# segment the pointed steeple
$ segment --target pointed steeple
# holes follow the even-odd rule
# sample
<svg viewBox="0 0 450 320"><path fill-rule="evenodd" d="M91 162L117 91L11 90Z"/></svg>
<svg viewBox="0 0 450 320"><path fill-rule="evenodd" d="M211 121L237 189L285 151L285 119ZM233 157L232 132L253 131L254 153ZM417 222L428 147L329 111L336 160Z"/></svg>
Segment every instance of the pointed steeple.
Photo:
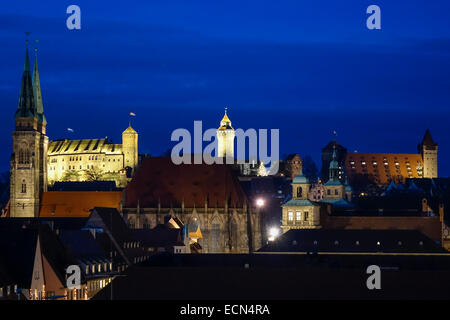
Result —
<svg viewBox="0 0 450 320"><path fill-rule="evenodd" d="M231 122L227 115L227 107L225 107L225 113L220 123L220 127L218 129L220 130L233 129L231 125Z"/></svg>
<svg viewBox="0 0 450 320"><path fill-rule="evenodd" d="M38 69L37 54L37 48L35 48L35 57L33 75L32 81L33 85L33 90L35 105L36 113L38 118L38 122L43 124L46 125L46 121L43 109L43 105L41 91L39 73Z"/></svg>
<svg viewBox="0 0 450 320"><path fill-rule="evenodd" d="M35 106L33 90L30 68L28 49L28 45L27 45L23 72L22 76L20 94L19 99L18 108L15 115L16 118L33 118L36 116L35 111Z"/></svg>
<svg viewBox="0 0 450 320"><path fill-rule="evenodd" d="M427 146L435 146L437 145L434 141L432 137L429 129L427 129L423 139L422 141L422 145Z"/></svg>
<svg viewBox="0 0 450 320"><path fill-rule="evenodd" d="M333 150L332 161L330 162L329 171L329 181L333 181L335 182L339 181L339 164L337 160L337 150L335 145L333 146Z"/></svg>

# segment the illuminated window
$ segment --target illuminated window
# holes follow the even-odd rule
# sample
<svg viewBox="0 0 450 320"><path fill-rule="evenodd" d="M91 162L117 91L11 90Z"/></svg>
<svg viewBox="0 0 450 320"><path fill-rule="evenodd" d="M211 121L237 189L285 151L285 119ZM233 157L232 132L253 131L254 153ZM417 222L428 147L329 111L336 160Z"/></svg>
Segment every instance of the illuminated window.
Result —
<svg viewBox="0 0 450 320"><path fill-rule="evenodd" d="M299 221L301 220L301 212L297 211L296 214L296 220Z"/></svg>
<svg viewBox="0 0 450 320"><path fill-rule="evenodd" d="M289 221L293 221L293 212L291 211L289 212L288 213L288 219Z"/></svg>

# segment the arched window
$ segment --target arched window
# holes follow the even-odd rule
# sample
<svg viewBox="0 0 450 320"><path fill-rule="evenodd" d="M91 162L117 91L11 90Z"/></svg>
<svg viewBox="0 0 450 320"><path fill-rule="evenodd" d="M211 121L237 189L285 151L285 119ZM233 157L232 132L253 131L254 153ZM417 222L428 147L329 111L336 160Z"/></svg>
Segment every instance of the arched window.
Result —
<svg viewBox="0 0 450 320"><path fill-rule="evenodd" d="M220 225L218 222L214 222L212 225L211 232L211 253L218 253L221 247L220 240Z"/></svg>
<svg viewBox="0 0 450 320"><path fill-rule="evenodd" d="M234 219L233 219L231 223L231 228L230 233L232 250L237 250L238 248L239 241L238 225Z"/></svg>
<svg viewBox="0 0 450 320"><path fill-rule="evenodd" d="M18 162L19 164L23 164L25 160L24 150L20 149L22 150L19 150L19 155Z"/></svg>
<svg viewBox="0 0 450 320"><path fill-rule="evenodd" d="M24 149L20 149L19 152L19 159L18 163L21 164L29 164L30 162L30 153L29 151Z"/></svg>

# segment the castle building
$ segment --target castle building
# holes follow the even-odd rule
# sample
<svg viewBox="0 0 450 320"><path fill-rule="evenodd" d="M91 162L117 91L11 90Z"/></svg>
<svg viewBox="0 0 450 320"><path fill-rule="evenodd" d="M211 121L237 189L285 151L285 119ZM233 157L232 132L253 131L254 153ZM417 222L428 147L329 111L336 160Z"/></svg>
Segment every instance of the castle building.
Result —
<svg viewBox="0 0 450 320"><path fill-rule="evenodd" d="M51 186L57 181L77 181L108 180L115 181L118 186L124 187L136 169L138 164L138 134L130 125L122 134L122 144L113 144L107 138L99 139L73 140L57 140L49 142L48 155L48 181Z"/></svg>
<svg viewBox="0 0 450 320"><path fill-rule="evenodd" d="M423 178L438 178L438 165L437 161L438 144L434 142L434 141L428 128L422 141L418 146L418 151L422 158L423 164Z"/></svg>
<svg viewBox="0 0 450 320"><path fill-rule="evenodd" d="M39 202L41 193L47 190L47 156L48 138L46 135L46 120L43 111L37 60L36 55L32 81L29 58L28 48L27 46L25 58L24 68L22 76L18 107L15 116L15 131L13 131L13 150L10 161L10 217L37 217L39 213Z"/></svg>
<svg viewBox="0 0 450 320"><path fill-rule="evenodd" d="M400 183L404 182L408 178L438 178L438 169L437 158L438 146L432 138L429 130L427 130L422 141L418 146L418 154L400 154L378 153L348 153L345 162L346 172L351 183L368 180L377 185L387 185L391 182Z"/></svg>
<svg viewBox="0 0 450 320"><path fill-rule="evenodd" d="M37 58L37 52L35 54L33 74L31 74L29 55L27 46L18 106L15 116L15 129L13 133L13 149L10 161L10 199L8 217L38 217L40 210L40 200L48 185L52 185L57 181L87 181L108 180L115 181L119 187L125 187L126 183L130 180L138 165L138 134L130 125L122 134L122 144L114 144L106 138L102 139L72 140L57 140L49 142L46 131L47 120L44 114Z"/></svg>
<svg viewBox="0 0 450 320"><path fill-rule="evenodd" d="M220 127L217 130L216 134L218 142L218 152L217 157L229 157L234 158L234 145L235 131L231 124L231 122L227 115L227 110L225 107L225 113L220 123Z"/></svg>

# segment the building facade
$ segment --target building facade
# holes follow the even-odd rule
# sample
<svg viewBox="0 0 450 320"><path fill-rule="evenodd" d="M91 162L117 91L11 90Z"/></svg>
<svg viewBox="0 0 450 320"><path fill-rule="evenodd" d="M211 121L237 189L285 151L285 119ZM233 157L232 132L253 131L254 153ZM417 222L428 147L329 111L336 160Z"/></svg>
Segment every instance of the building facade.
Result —
<svg viewBox="0 0 450 320"><path fill-rule="evenodd" d="M44 113L37 58L37 53L35 54L33 74L31 72L28 50L27 46L22 76L18 107L15 116L15 129L12 134L13 141L12 154L10 160L10 198L8 214L11 217L35 217L39 216L41 194L47 191L48 184L52 185L57 181L83 181L114 180L119 187L124 187L134 173L138 165L138 134L130 125L122 134L122 144L114 144L107 139L69 140L58 140L50 142L46 134L47 121Z"/></svg>
<svg viewBox="0 0 450 320"><path fill-rule="evenodd" d="M345 162L346 173L351 183L354 184L362 183L363 184L372 183L379 186L387 185L392 182L397 183L401 183L410 178L438 178L438 144L434 142L429 130L427 130L422 141L418 146L418 154L412 154L374 153L348 153Z"/></svg>
<svg viewBox="0 0 450 320"><path fill-rule="evenodd" d="M37 217L39 213L39 204L40 194L47 190L47 158L48 138L46 135L46 121L43 110L37 61L37 56L35 62L32 81L29 58L27 47L26 54L19 98L18 108L15 114L15 130L12 135L13 139L13 150L10 161L10 217Z"/></svg>
<svg viewBox="0 0 450 320"><path fill-rule="evenodd" d="M251 206L237 178L237 174L230 165L222 164L200 164L194 165L186 164L174 165L170 158L158 157L148 157L143 161L138 172L124 190L123 216L130 227L138 229L155 227L159 224L164 224L165 217L172 216L182 221L187 227L189 235L199 229L201 236L197 241L204 253L246 253L261 246L261 239L260 222L256 212Z"/></svg>
<svg viewBox="0 0 450 320"><path fill-rule="evenodd" d="M51 186L57 181L89 181L104 180L115 181L118 186L124 187L136 169L138 164L138 134L130 125L122 134L122 144L114 144L106 138L100 139L72 140L58 140L49 142L48 155L48 181Z"/></svg>
<svg viewBox="0 0 450 320"><path fill-rule="evenodd" d="M231 122L227 115L227 109L225 109L225 114L221 121L216 133L217 138L218 142L218 152L217 157L229 157L234 158L234 145L235 131L231 124Z"/></svg>

